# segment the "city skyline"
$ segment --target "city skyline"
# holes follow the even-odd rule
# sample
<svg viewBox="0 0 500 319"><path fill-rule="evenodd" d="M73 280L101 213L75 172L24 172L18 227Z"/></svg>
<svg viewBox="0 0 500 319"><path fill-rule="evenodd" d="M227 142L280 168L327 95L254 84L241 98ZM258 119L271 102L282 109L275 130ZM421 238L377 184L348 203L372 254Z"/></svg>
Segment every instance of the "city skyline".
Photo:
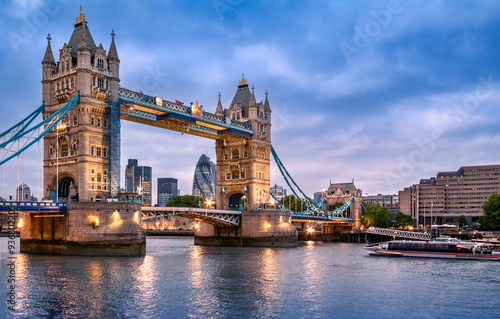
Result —
<svg viewBox="0 0 500 319"><path fill-rule="evenodd" d="M330 179L337 183L348 182L354 177L363 194L394 193L440 171L449 171L461 166L498 164L500 134L497 129L499 117L495 107L500 98L496 32L500 27L500 18L495 15L500 6L492 1L472 5L443 2L424 5L402 2L309 2L241 3L220 8L211 3L174 3L120 4L87 1L82 8L95 41L109 47L111 30L115 29L117 50L121 61L120 86L188 104L198 100L208 112L215 112L219 91L223 107L228 108L243 72L250 85L255 85L257 101L264 100L267 89L273 109L273 145L290 173L308 195L326 188ZM3 67L9 66L15 72L3 73L1 104L6 119L0 125L3 132L41 104L41 63L50 32L55 56L64 43L69 42L79 5L62 1L14 1L10 5L0 4L1 23L5 30L0 36L4 49L0 54ZM214 141L128 122L122 120L121 187L125 186L124 170L127 158L136 158L142 163L155 168L155 176L176 176L182 194L189 194L192 183L192 171L202 151L215 160ZM24 178L18 181L16 160L7 164L5 197L13 195L18 184L37 185L37 169L42 163L35 147L23 156ZM270 183L285 184L272 163ZM131 17L132 21L123 21L122 16ZM161 19L173 21L166 26ZM190 24L180 23L188 18Z"/></svg>

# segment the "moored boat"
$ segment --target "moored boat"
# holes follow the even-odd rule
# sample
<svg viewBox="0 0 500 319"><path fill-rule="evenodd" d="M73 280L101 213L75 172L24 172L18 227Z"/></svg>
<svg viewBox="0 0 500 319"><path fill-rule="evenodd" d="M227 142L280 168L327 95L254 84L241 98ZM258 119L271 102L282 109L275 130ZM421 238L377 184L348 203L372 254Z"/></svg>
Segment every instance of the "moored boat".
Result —
<svg viewBox="0 0 500 319"><path fill-rule="evenodd" d="M437 238L433 241L413 241L397 240L374 244L363 247L368 251L370 255L377 256L404 257L430 258L453 259L476 260L481 260L500 261L500 252L495 249L494 245L487 243L481 243L466 241L460 241L449 238Z"/></svg>

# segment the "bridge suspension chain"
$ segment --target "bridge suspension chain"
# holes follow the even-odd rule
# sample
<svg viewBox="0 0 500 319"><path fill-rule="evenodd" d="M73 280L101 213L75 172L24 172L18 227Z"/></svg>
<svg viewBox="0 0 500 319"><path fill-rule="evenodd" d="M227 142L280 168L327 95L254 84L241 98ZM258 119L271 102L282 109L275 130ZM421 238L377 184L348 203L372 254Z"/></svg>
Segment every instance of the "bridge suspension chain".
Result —
<svg viewBox="0 0 500 319"><path fill-rule="evenodd" d="M345 204L339 207L332 211L326 211L321 208L322 203L326 200L321 201L321 205L316 205L300 188L293 179L286 169L273 147L271 145L271 152L280 172L282 175L285 181L290 188L292 192L300 202L303 205L308 209L304 212L299 213L294 211L289 208L283 203L277 199L274 195L270 194L277 202L287 210L291 211L292 214L307 215L316 214L321 215L334 216L338 216L345 217L343 215L353 202L354 200L353 198ZM301 197L298 193L300 193Z"/></svg>
<svg viewBox="0 0 500 319"><path fill-rule="evenodd" d="M4 132L0 134L0 138L4 139L0 146L4 153L0 161L0 166L22 153L31 146L42 138L62 120L79 100L81 94L79 93L65 105L57 111L49 116L44 120L30 128L28 127L42 111L46 108L44 103L38 108L24 119ZM17 150L13 150L17 142L18 147ZM39 129L43 127L43 131L41 133Z"/></svg>

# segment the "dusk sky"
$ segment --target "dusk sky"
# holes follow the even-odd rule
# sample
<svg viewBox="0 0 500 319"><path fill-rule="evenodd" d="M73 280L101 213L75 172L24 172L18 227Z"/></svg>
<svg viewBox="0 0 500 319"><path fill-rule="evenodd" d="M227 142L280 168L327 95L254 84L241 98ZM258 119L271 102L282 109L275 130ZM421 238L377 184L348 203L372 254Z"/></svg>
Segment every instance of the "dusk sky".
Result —
<svg viewBox="0 0 500 319"><path fill-rule="evenodd" d="M7 0L0 3L1 132L6 130L42 104L41 64L47 44L46 36L50 33L56 61L64 43L69 41L81 3L94 42L109 50L113 28L120 62L120 86L173 101L200 102L208 112L215 112L220 91L224 108L228 108L243 72L249 84L254 85L257 102L264 100L267 89L272 113L272 143L289 172L308 195L327 187L330 182L349 182L354 178L356 187L361 188L364 194L392 194L440 171L453 171L462 166L500 163L500 1L251 1L237 0L181 1L131 1ZM181 194L191 194L194 169L201 154L206 153L215 162L214 141L122 120L121 157L122 188L126 163L129 158L138 158L139 164L153 167L153 203L156 203L156 179L160 177L178 177ZM38 196L38 171L43 176L42 162L35 145L22 159L24 180ZM0 187L0 196L14 195L18 180L17 160L13 160L0 169L6 188ZM271 183L285 184L272 161Z"/></svg>

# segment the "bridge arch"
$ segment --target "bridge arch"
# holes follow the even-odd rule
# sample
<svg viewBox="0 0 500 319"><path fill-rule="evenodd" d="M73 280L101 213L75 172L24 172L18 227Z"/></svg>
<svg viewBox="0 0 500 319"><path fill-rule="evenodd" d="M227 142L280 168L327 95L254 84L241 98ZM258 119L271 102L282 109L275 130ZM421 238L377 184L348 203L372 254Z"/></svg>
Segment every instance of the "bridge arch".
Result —
<svg viewBox="0 0 500 319"><path fill-rule="evenodd" d="M72 193L75 183L74 177L68 174L63 174L65 175L60 175L58 183L58 194L59 198L65 199L67 200L70 196L74 195Z"/></svg>
<svg viewBox="0 0 500 319"><path fill-rule="evenodd" d="M242 193L234 193L228 197L228 209L231 210L237 210L239 211L244 210L244 204L246 197L246 195Z"/></svg>

